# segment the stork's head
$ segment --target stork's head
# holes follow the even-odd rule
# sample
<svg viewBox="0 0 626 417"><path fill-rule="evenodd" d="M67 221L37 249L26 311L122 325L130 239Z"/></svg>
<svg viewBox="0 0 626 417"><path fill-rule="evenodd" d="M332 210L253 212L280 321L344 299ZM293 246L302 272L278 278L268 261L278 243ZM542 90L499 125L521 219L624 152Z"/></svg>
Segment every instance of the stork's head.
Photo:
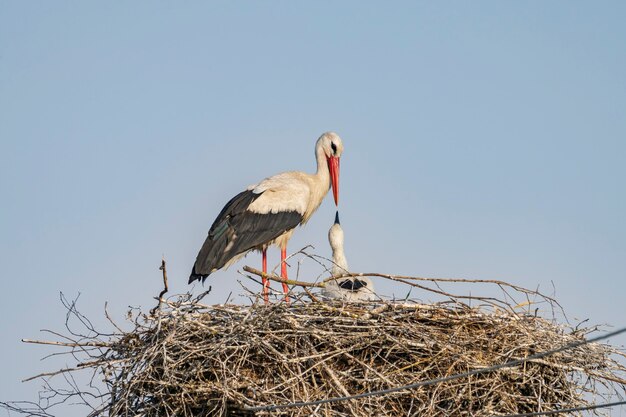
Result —
<svg viewBox="0 0 626 417"><path fill-rule="evenodd" d="M339 185L340 157L343 151L343 145L340 137L335 132L327 132L322 134L318 140L316 146L316 152L319 159L322 156L326 158L331 180L331 186L333 190L333 195L336 206L338 203Z"/></svg>
<svg viewBox="0 0 626 417"><path fill-rule="evenodd" d="M343 251L344 237L344 233L339 221L338 212L336 212L335 222L329 230L328 237L330 245L334 253L339 250Z"/></svg>

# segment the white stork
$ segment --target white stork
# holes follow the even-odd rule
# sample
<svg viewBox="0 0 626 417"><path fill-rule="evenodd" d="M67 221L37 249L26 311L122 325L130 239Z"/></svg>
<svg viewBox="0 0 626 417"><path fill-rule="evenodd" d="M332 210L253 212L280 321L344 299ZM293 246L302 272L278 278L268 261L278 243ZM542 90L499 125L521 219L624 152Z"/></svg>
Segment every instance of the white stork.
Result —
<svg viewBox="0 0 626 417"><path fill-rule="evenodd" d="M267 247L274 244L281 248L281 277L287 281L286 252L287 244L296 226L305 224L320 205L327 192L332 187L335 204L338 204L338 188L340 165L340 157L343 151L343 145L339 136L333 132L326 132L316 141L315 152L317 163L317 170L315 174L294 171L281 173L265 179L233 197L221 211L213 223L206 239L198 254L189 279L189 283L201 279L203 283L208 275L217 270L229 266L251 250L260 250L262 254L262 271L267 274ZM263 298L268 303L269 282L263 275ZM283 290L286 295L289 289L283 282Z"/></svg>
<svg viewBox="0 0 626 417"><path fill-rule="evenodd" d="M347 277L334 280L328 281L323 291L324 296L331 298L339 299L350 302L367 301L376 299L373 283L369 277ZM333 252L332 257L333 265L331 271L333 277L349 273L347 261L344 252L344 233L339 221L338 211L333 225L330 229L328 234L329 242Z"/></svg>

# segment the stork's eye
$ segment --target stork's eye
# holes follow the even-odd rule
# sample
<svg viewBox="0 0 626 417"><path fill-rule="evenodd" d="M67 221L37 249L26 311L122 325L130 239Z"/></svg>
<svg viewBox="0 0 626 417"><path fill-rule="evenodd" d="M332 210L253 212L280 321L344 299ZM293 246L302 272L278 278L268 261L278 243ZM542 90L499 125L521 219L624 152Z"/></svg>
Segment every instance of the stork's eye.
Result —
<svg viewBox="0 0 626 417"><path fill-rule="evenodd" d="M331 141L331 148L333 152L333 154L336 154L337 150L337 146L333 143Z"/></svg>

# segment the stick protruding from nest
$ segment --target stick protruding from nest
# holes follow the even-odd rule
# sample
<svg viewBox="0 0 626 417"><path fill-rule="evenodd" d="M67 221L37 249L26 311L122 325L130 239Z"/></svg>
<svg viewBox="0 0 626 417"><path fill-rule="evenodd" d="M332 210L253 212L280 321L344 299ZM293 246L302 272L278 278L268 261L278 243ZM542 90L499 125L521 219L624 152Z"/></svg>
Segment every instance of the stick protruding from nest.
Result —
<svg viewBox="0 0 626 417"><path fill-rule="evenodd" d="M164 300L163 299L163 295L168 292L168 284L166 264L164 257L162 259L161 265L158 269L162 271L164 289L159 293L158 298L158 303L150 312L151 315L154 315L159 308L161 308L161 306Z"/></svg>

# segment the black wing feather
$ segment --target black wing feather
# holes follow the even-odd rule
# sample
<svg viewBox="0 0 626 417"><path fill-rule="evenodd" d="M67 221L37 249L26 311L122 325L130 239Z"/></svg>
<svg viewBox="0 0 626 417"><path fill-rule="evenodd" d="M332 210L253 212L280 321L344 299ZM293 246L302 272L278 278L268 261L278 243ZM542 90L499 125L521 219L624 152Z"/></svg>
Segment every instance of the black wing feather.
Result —
<svg viewBox="0 0 626 417"><path fill-rule="evenodd" d="M221 211L213 223L206 239L198 255L189 278L189 284L195 280L205 279L213 271L221 268L234 257L266 243L278 237L287 231L296 227L302 220L302 215L295 211L261 214L246 210L262 193L257 194L250 190L246 190L232 198Z"/></svg>
<svg viewBox="0 0 626 417"><path fill-rule="evenodd" d="M351 280L350 279L339 282L339 287L346 290L354 292L358 291L362 288L367 286L367 282L357 279Z"/></svg>

